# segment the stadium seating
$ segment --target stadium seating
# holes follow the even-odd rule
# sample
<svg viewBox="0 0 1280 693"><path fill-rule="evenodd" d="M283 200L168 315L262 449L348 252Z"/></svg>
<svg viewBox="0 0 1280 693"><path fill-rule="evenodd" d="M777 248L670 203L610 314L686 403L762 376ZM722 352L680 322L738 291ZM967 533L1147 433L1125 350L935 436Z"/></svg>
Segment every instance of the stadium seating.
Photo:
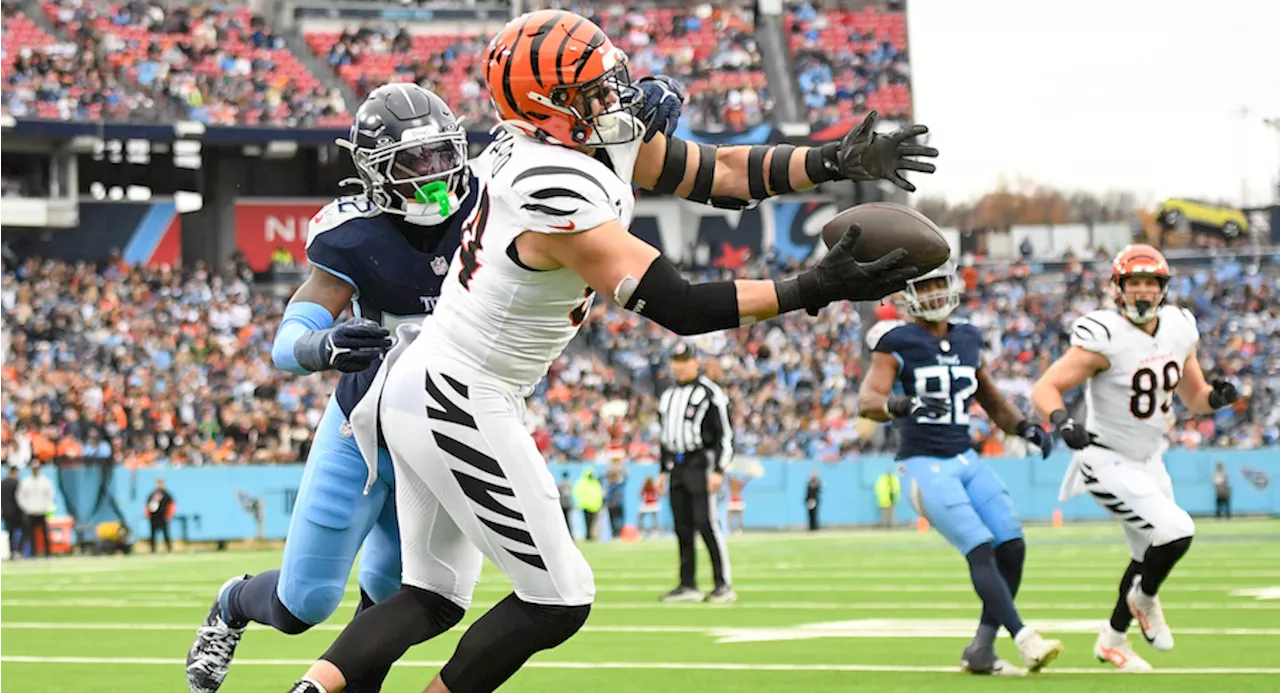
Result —
<svg viewBox="0 0 1280 693"><path fill-rule="evenodd" d="M251 293L236 275L211 278L204 269L182 272L126 268L116 260L99 268L35 261L6 269L3 279L5 340L2 413L8 455L30 455L39 450L88 444L88 429L100 429L126 465L224 463L300 460L334 383L334 374L297 377L273 369L268 350L283 304ZM706 368L731 396L738 451L748 455L827 460L881 450L893 443L886 431L856 420L854 403L864 368L861 343L865 329L852 306L836 305L824 310L818 319L796 315L698 339ZM673 334L605 302L598 302L578 338L528 402L528 420L540 448L550 461L593 460L616 452L636 461L657 455L656 389L665 381ZM1201 356L1209 373L1236 379L1246 400L1211 417L1192 417L1180 410L1174 445L1249 448L1280 444L1280 273L1273 267L1243 279L1228 262L1212 274L1187 273L1174 281L1170 295L1200 314ZM1104 295L1105 261L1065 277L1033 278L1016 268L989 267L964 273L972 288L961 311L988 336L987 362L997 383L1024 412L1033 411L1025 397L1035 376L1068 344L1064 326ZM975 408L972 421L975 443L984 454L1021 454L1022 439L993 434L987 417ZM788 274L796 268L756 265L748 275ZM719 271L703 271L701 279L728 277ZM174 302L179 288L188 299Z"/></svg>
<svg viewBox="0 0 1280 693"><path fill-rule="evenodd" d="M348 122L341 96L329 94L250 9L201 4L162 6L61 0L42 3L45 15L76 45L78 55L95 55L120 91L139 99L144 96L174 110L173 114L214 124L335 124ZM68 117L50 104L36 105L42 118ZM87 118L99 118L102 111L91 107ZM83 87L76 86L71 97L76 98Z"/></svg>
<svg viewBox="0 0 1280 693"><path fill-rule="evenodd" d="M739 130L762 122L770 107L759 55L750 36L754 29L750 12L737 6L712 10L709 5L685 10L653 8L625 11L621 4L599 3L593 18L631 57L634 79L659 72L680 78L690 93L695 128ZM490 37L482 34L438 34L430 23L406 28L389 24L374 24L341 31L305 31L306 41L316 55L328 61L361 96L387 80L398 79L414 80L442 94L459 114L478 121L492 122L491 106L479 67L480 56Z"/></svg>
<svg viewBox="0 0 1280 693"><path fill-rule="evenodd" d="M840 9L825 10L806 2L793 7L787 16L791 48L804 102L815 130L819 130L836 122L848 118L850 113L879 110L883 117L910 119L911 114L905 14L868 7L856 10Z"/></svg>

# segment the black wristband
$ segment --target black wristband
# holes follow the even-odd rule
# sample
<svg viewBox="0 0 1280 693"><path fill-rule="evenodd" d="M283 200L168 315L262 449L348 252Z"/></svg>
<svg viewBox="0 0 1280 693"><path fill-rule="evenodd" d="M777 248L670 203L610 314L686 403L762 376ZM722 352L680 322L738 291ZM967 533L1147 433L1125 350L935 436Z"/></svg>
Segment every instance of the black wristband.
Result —
<svg viewBox="0 0 1280 693"><path fill-rule="evenodd" d="M842 179L839 173L838 158L839 142L829 142L818 147L811 147L806 154L805 163L806 176L815 184Z"/></svg>
<svg viewBox="0 0 1280 693"><path fill-rule="evenodd" d="M793 277L775 282L780 315L786 313L801 309L818 310L830 303L823 298L819 281L817 275L812 271L805 271Z"/></svg>
<svg viewBox="0 0 1280 693"><path fill-rule="evenodd" d="M1015 431L1016 435L1021 436L1025 436L1025 434L1032 426L1031 422L1026 419L1023 419L1016 424Z"/></svg>
<svg viewBox="0 0 1280 693"><path fill-rule="evenodd" d="M1069 420L1070 416L1065 409L1060 409L1051 413L1049 419L1051 423L1055 428L1059 428Z"/></svg>

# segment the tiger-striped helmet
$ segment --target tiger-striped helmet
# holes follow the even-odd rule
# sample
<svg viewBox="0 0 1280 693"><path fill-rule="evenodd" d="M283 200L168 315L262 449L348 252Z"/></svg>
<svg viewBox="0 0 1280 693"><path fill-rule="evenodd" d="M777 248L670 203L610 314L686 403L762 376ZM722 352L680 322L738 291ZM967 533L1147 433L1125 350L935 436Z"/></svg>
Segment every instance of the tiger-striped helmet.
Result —
<svg viewBox="0 0 1280 693"><path fill-rule="evenodd" d="M1116 256L1113 262L1111 280L1113 297L1119 310L1130 320L1136 324L1144 324L1154 319L1167 294L1170 278L1170 269L1166 259L1158 249L1146 244L1135 244L1124 247ZM1150 276L1156 278L1160 289L1154 300L1138 299L1131 300L1125 291L1125 281L1136 276Z"/></svg>
<svg viewBox="0 0 1280 693"><path fill-rule="evenodd" d="M490 42L484 67L486 83L501 121L526 133L554 143L569 146L600 146L631 142L644 132L636 116L642 103L641 91L631 83L626 53L615 46L598 26L581 15L557 10L544 10L526 14L507 24Z"/></svg>

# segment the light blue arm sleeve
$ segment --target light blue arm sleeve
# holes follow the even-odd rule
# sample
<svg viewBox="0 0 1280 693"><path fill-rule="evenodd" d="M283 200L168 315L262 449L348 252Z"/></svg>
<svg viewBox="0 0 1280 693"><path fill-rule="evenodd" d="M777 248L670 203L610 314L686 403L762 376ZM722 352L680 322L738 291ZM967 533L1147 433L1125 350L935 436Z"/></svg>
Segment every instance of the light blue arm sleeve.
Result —
<svg viewBox="0 0 1280 693"><path fill-rule="evenodd" d="M283 370L303 376L311 372L299 364L295 354L295 344L302 336L314 331L327 329L333 326L334 318L327 308L319 304L311 302L295 302L287 306L281 323L276 333L271 352L274 365Z"/></svg>

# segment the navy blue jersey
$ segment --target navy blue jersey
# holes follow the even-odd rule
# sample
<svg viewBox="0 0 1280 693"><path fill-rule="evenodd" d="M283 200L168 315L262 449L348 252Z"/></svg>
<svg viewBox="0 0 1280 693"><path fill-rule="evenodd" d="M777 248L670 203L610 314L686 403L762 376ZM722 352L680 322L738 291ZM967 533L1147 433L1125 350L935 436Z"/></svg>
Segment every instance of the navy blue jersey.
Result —
<svg viewBox="0 0 1280 693"><path fill-rule="evenodd" d="M460 243L462 225L474 204L475 194L468 196L446 222L436 226L411 225L398 215L382 213L363 195L341 197L328 204L310 220L306 255L312 265L345 281L354 287L353 308L358 316L376 321L393 331L400 323L420 320L433 311L451 260ZM373 381L377 368L371 367L362 372L342 374L336 390L338 403L344 414L349 415Z"/></svg>
<svg viewBox="0 0 1280 693"><path fill-rule="evenodd" d="M894 419L900 434L899 460L916 456L953 457L972 448L968 412L971 401L978 388L977 372L981 365L982 336L977 328L967 323L950 323L947 337L937 338L916 322L895 322L876 324L867 337L873 351L890 354L896 358L899 365L895 390L909 396L920 395L950 399L952 412L939 419L924 417Z"/></svg>

